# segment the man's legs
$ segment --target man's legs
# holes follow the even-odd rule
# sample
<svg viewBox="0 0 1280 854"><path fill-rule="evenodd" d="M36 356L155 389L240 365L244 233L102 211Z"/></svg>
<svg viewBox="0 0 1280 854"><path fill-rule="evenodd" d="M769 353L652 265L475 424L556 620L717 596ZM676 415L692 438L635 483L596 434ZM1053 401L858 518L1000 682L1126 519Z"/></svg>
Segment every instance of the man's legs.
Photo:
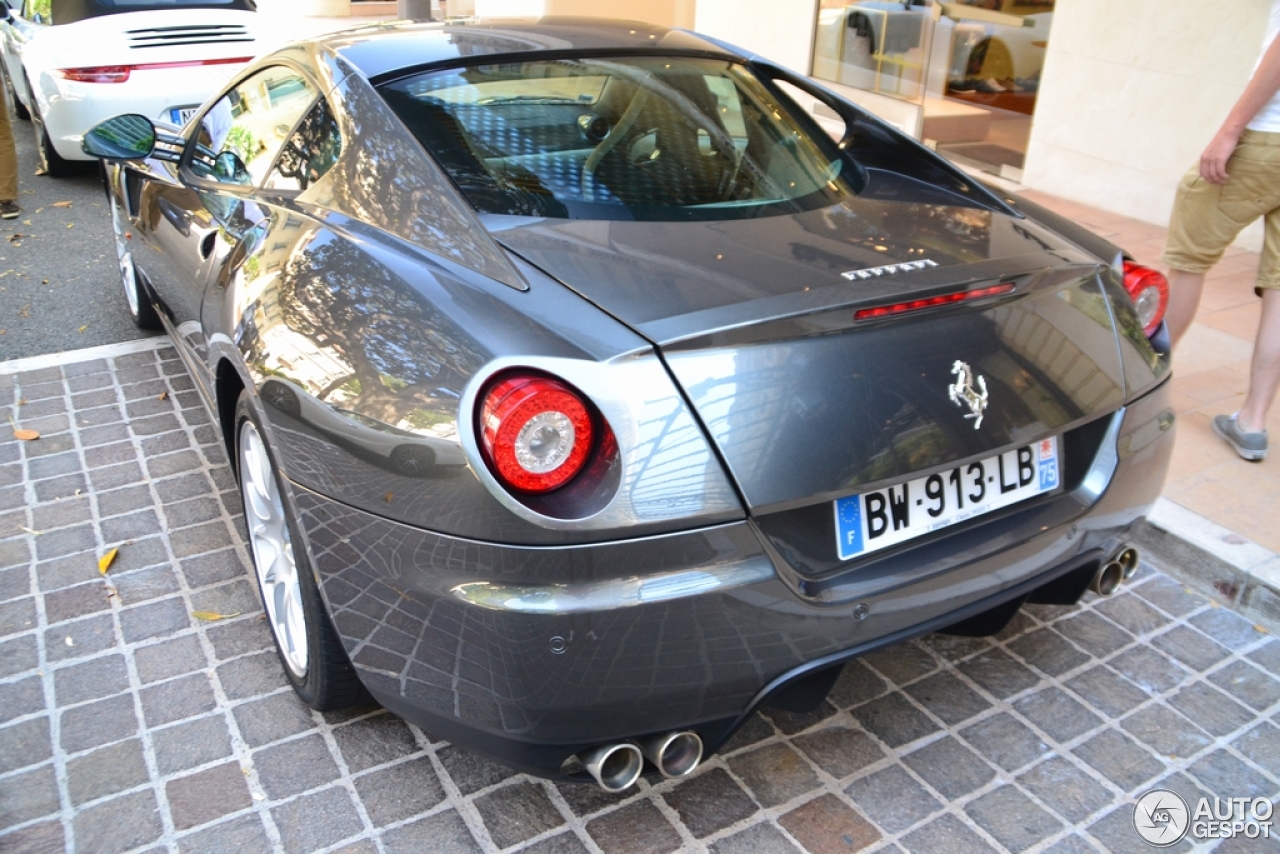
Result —
<svg viewBox="0 0 1280 854"><path fill-rule="evenodd" d="M18 178L16 149L9 119L7 100L0 91L0 202L15 202L18 195Z"/></svg>
<svg viewBox="0 0 1280 854"><path fill-rule="evenodd" d="M1170 296L1165 318L1170 333L1172 345L1176 347L1193 322L1200 302L1206 277L1206 273L1196 273L1179 270L1171 270L1168 277Z"/></svg>
<svg viewBox="0 0 1280 854"><path fill-rule="evenodd" d="M1259 432L1266 429L1266 417L1280 387L1280 290L1268 289L1263 291L1262 312L1252 358L1248 393L1237 418L1240 429L1246 432Z"/></svg>

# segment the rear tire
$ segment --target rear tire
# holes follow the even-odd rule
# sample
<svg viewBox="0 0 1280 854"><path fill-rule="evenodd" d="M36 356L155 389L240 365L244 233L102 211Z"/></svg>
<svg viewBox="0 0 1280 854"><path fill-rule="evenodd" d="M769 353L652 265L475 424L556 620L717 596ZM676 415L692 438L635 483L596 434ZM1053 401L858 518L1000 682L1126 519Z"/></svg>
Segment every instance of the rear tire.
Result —
<svg viewBox="0 0 1280 854"><path fill-rule="evenodd" d="M34 92L28 79L28 91L33 103L30 111L30 115L35 136L38 161L39 166L43 173L51 177L64 177L74 173L72 162L63 158L53 146L44 123L34 99Z"/></svg>
<svg viewBox="0 0 1280 854"><path fill-rule="evenodd" d="M358 678L327 613L292 514L262 428L247 393L242 391L235 410L237 469L256 578L286 677L302 700L315 710L328 711L369 703L371 699Z"/></svg>

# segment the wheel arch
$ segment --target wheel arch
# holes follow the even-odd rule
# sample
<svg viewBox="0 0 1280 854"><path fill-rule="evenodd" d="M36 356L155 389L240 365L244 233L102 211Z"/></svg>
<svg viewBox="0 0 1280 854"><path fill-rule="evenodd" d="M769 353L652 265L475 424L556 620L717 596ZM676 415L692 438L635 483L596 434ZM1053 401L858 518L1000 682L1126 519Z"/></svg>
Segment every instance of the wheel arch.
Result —
<svg viewBox="0 0 1280 854"><path fill-rule="evenodd" d="M218 421L222 432L225 449L232 468L238 474L237 440L235 423L237 404L241 393L246 387L244 380L230 359L222 358L218 363L215 374L214 395Z"/></svg>

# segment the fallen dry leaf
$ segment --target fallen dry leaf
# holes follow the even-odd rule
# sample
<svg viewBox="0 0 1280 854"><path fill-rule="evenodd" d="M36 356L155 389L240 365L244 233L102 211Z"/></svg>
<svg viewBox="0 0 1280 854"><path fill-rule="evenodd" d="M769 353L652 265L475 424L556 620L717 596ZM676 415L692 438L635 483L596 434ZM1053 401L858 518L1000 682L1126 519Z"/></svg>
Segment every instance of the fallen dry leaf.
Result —
<svg viewBox="0 0 1280 854"><path fill-rule="evenodd" d="M394 498L394 494L391 492L387 492L383 497L384 502L390 504Z"/></svg>
<svg viewBox="0 0 1280 854"><path fill-rule="evenodd" d="M118 548L113 548L100 559L98 566L101 574L106 574L116 557L118 552Z"/></svg>
<svg viewBox="0 0 1280 854"><path fill-rule="evenodd" d="M32 441L40 439L40 434L36 431L27 429L15 428L13 432L15 439L26 441Z"/></svg>
<svg viewBox="0 0 1280 854"><path fill-rule="evenodd" d="M69 208L72 206L73 202L69 200L65 200L63 201L59 201L51 204L51 207L58 208Z"/></svg>
<svg viewBox="0 0 1280 854"><path fill-rule="evenodd" d="M74 639L70 636L65 637L65 644L69 647L74 647L75 643Z"/></svg>
<svg viewBox="0 0 1280 854"><path fill-rule="evenodd" d="M23 238L25 236L20 233L14 232L8 239L10 243L15 243Z"/></svg>
<svg viewBox="0 0 1280 854"><path fill-rule="evenodd" d="M208 621L217 621L229 619L235 617L240 616L242 612L238 612L231 614L220 614L215 612L201 611L192 611L192 616L199 620Z"/></svg>
<svg viewBox="0 0 1280 854"><path fill-rule="evenodd" d="M32 529L25 526L20 525L19 529L33 536L38 536L42 534L42 532L37 530Z"/></svg>
<svg viewBox="0 0 1280 854"><path fill-rule="evenodd" d="M168 392L166 391L160 394L156 399L160 401L168 400Z"/></svg>
<svg viewBox="0 0 1280 854"><path fill-rule="evenodd" d="M85 325L80 326L77 331L81 334L87 329L88 325L89 324L85 324Z"/></svg>
<svg viewBox="0 0 1280 854"><path fill-rule="evenodd" d="M74 223L68 223L66 227L69 229L73 228L74 227Z"/></svg>

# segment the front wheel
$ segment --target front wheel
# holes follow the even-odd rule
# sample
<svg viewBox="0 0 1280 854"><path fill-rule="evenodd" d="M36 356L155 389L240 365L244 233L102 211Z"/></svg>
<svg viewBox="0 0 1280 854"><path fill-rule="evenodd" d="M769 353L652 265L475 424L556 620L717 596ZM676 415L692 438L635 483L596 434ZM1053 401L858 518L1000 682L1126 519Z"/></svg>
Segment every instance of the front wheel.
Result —
<svg viewBox="0 0 1280 854"><path fill-rule="evenodd" d="M311 708L322 711L336 710L369 701L325 610L307 557L285 502L278 475L264 433L253 410L248 392L242 392L236 413L239 480L255 573L267 616L285 672L296 692Z"/></svg>
<svg viewBox="0 0 1280 854"><path fill-rule="evenodd" d="M146 330L160 330L162 326L158 313L146 290L142 286L133 260L132 249L132 233L128 219L119 201L112 197L110 202L114 236L122 285L130 315L134 323L138 328Z"/></svg>

